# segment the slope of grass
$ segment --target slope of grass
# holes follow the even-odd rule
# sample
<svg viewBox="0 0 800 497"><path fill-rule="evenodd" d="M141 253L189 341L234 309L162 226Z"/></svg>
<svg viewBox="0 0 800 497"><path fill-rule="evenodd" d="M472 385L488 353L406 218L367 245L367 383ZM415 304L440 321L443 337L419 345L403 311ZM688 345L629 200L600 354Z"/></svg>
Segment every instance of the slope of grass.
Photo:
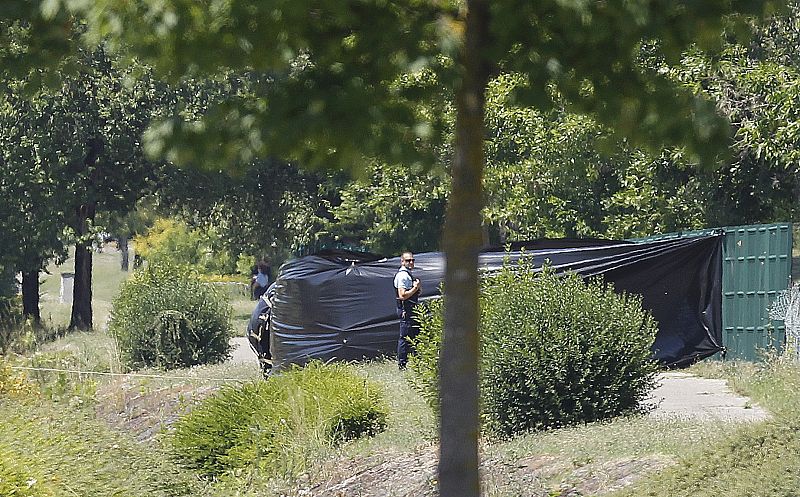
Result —
<svg viewBox="0 0 800 497"><path fill-rule="evenodd" d="M31 482L30 489L37 492L30 495L74 496L90 497L125 496L173 497L201 495L205 486L190 472L183 470L168 459L165 454L156 448L137 444L122 434L113 432L103 423L95 420L90 410L67 403L41 401L37 398L23 403L6 399L0 402L0 472L0 478L11 472L27 482ZM15 468L8 468L9 461Z"/></svg>
<svg viewBox="0 0 800 497"><path fill-rule="evenodd" d="M257 471L212 484L200 484L194 474L176 466L164 456L158 437L137 440L137 435L152 428L163 430L176 415L175 405L184 401L165 397L213 391L219 384L201 378L240 378L248 381L259 375L256 366L226 364L172 372L186 378L115 378L40 374L45 396L33 403L0 400L0 468L20 486L20 495L150 495L267 496L330 495L319 490L322 483L361 479L363 495L401 495L410 483L426 489L418 494L426 496L435 485L436 425L432 412L396 369L393 360L353 365L358 373L383 385L390 410L386 430L374 437L355 440L340 447L308 452L309 470L299 478L281 479ZM675 495L795 495L800 483L789 468L800 466L800 447L796 438L800 405L800 371L777 361L765 365L706 362L692 370L698 374L728 379L732 387L777 415L774 421L753 425L691 420L658 420L646 417L617 418L612 421L525 435L500 443L484 441L482 452L485 495L495 497L561 495L601 495L638 478L644 478L619 494L664 497ZM71 365L84 369L119 371L113 341L102 331L72 334L44 346L34 360L40 364ZM112 250L95 256L95 322L100 331L119 285L127 275L119 270L119 254ZM43 315L62 316L59 325L68 323L69 307L57 304L60 274L56 271L44 280ZM244 296L232 296L235 329L242 334L254 304ZM69 262L59 270L72 270ZM375 479L362 479L373 471Z"/></svg>
<svg viewBox="0 0 800 497"><path fill-rule="evenodd" d="M612 490L622 482L662 472L623 495L687 495L712 477L718 493L732 485L743 493L725 495L758 495L759 485L781 496L781 487L772 480L784 481L787 489L794 483L779 471L781 461L796 462L792 425L782 421L750 426L696 420L659 420L639 416L521 436L501 443L484 442L483 449L485 495L494 497L559 495L572 490L588 496ZM171 372L187 379L127 378L123 381L98 378L95 396L86 377L67 375L66 383L85 386L47 397L54 401L19 408L9 402L0 405L0 417L11 420L0 429L0 449L10 445L14 433L22 434L14 453L22 468L29 468L27 455L48 461L43 477L39 472L21 473L26 482L35 479L39 487L62 492L61 482L45 477L61 464L78 464L99 475L96 482L64 472L72 487L87 486L79 495L113 495L115 478L144 478L125 496L146 490L154 495L179 495L196 482L185 483L188 473L166 462L156 439L143 443L131 436L131 423L160 423L174 415L163 411L147 421L147 415L163 407L162 397L208 388L208 377L252 379L259 374L254 366L225 364ZM393 360L353 365L358 373L383 385L390 408L386 431L374 437L359 439L336 448L305 451L309 470L299 478L284 479L261 472L249 472L205 487L202 495L217 496L237 495L255 497L279 495L329 495L318 490L324 482L339 482L374 471L381 476L363 483L367 495L392 495L380 485L389 485L402 495L402 486L421 482L431 490L435 484L436 425L432 412L397 369ZM732 385L781 417L797 410L800 376L795 368L777 363L766 366L709 362L694 370L706 375L729 378ZM53 344L49 354L72 354L88 364L105 355L103 348L91 352L93 344L102 343L102 332L70 335ZM80 402L81 396L92 398L85 403L99 402L106 413L129 413L131 420L105 424L85 408L69 407ZM117 464L152 466L152 475L117 476ZM152 493L147 485L160 485L176 493ZM740 482L741 475L747 475L750 463L753 475ZM147 428L137 426L137 434Z"/></svg>

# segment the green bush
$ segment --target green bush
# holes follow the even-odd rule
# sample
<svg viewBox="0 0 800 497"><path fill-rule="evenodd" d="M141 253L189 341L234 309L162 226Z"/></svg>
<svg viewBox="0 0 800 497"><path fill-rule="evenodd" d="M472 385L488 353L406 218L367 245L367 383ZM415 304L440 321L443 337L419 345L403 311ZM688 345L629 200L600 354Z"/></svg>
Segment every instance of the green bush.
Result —
<svg viewBox="0 0 800 497"><path fill-rule="evenodd" d="M480 337L481 341L480 380L484 426L490 432L499 436L594 421L641 409L642 403L653 387L657 365L652 359L651 346L658 328L652 316L641 308L641 297L614 293L613 288L597 279L585 281L575 274L556 275L550 267L536 274L528 263L523 261L516 267L505 267L499 274L484 280L480 299L481 311ZM441 303L437 303L421 316L422 331L417 340L418 353L409 364L414 373L412 382L435 408L438 403L437 361L442 328Z"/></svg>
<svg viewBox="0 0 800 497"><path fill-rule="evenodd" d="M268 380L223 388L215 395L207 399L179 421L171 437L171 446L180 459L206 476L217 477L233 470L255 468L272 475L294 475L304 470L315 453L328 446L365 435L373 435L385 429L388 409L378 386L353 373L346 364L325 365L314 361L304 368L295 367Z"/></svg>
<svg viewBox="0 0 800 497"><path fill-rule="evenodd" d="M119 344L122 362L133 369L151 366L168 369L220 362L228 358L232 333L230 321L232 310L225 297L211 286L200 281L197 276L185 267L163 264L153 264L135 273L122 284L119 296L114 300L109 323L109 331Z"/></svg>

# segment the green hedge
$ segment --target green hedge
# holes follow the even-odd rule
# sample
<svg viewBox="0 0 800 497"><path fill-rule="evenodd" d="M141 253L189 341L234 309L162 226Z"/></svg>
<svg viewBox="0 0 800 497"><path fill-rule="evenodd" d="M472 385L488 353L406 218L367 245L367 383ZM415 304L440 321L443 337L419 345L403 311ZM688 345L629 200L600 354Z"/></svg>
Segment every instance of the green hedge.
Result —
<svg viewBox="0 0 800 497"><path fill-rule="evenodd" d="M612 287L596 279L585 281L575 274L556 275L550 267L537 274L524 260L518 266L506 267L498 274L484 280L480 299L481 311L480 337L481 341L480 380L484 426L491 433L501 436L598 420L638 410L653 387L657 365L651 358L651 347L658 327L651 315L641 309L641 297L614 293ZM418 353L410 362L413 383L434 408L438 405L437 363L442 329L442 304L438 302L421 314L422 331L417 340Z"/></svg>
<svg viewBox="0 0 800 497"><path fill-rule="evenodd" d="M304 368L295 367L268 380L226 387L199 405L177 423L171 438L171 446L181 460L207 477L217 477L233 470L256 468L271 475L291 475L301 472L319 449L364 435L373 435L385 429L388 408L377 385L355 374L344 364L325 365L313 361Z"/></svg>
<svg viewBox="0 0 800 497"><path fill-rule="evenodd" d="M109 331L118 341L123 362L132 369L151 366L168 369L220 362L229 357L230 347L229 341L233 333L230 322L232 311L226 297L210 285L203 282L186 267L163 264L153 264L135 272L122 286L119 296L114 300L109 323Z"/></svg>

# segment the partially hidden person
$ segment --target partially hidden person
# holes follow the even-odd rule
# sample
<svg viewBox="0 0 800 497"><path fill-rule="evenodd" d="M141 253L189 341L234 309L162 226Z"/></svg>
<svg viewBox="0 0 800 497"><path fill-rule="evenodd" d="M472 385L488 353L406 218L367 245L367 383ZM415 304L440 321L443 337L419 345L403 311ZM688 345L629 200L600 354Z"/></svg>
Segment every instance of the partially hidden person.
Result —
<svg viewBox="0 0 800 497"><path fill-rule="evenodd" d="M404 370L407 365L409 354L414 354L414 347L412 341L419 333L419 324L415 316L414 309L418 302L420 291L420 280L413 276L412 271L415 266L415 259L412 252L404 252L401 256L401 265L394 279L394 286L396 293L397 314L400 321L400 333L397 352L399 369Z"/></svg>
<svg viewBox="0 0 800 497"><path fill-rule="evenodd" d="M259 299L266 291L270 283L271 277L271 269L269 265L265 260L260 260L256 266L257 270L253 277L251 284L252 292L252 298L255 300Z"/></svg>

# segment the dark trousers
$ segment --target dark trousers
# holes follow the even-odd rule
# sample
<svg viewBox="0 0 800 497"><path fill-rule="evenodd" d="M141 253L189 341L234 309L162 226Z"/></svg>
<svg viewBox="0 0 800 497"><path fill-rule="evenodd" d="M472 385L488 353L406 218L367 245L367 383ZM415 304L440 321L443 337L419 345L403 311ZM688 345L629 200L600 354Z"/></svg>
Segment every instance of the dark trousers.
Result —
<svg viewBox="0 0 800 497"><path fill-rule="evenodd" d="M415 349L408 339L414 339L419 333L419 325L412 320L401 319L400 324L400 336L399 336L397 353L398 357L398 364L401 369L406 367L409 354L415 353Z"/></svg>

